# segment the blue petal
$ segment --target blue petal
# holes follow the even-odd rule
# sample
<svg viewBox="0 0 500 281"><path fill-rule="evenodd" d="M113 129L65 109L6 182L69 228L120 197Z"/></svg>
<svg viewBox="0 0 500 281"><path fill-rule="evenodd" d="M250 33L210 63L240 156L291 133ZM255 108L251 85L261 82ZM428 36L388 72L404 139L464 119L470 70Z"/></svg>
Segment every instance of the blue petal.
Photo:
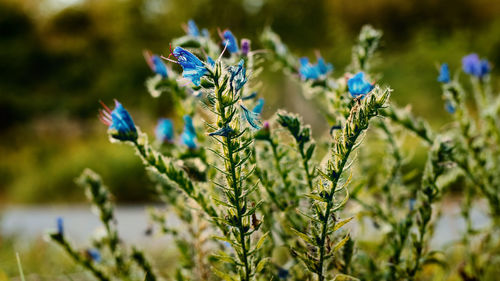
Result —
<svg viewBox="0 0 500 281"><path fill-rule="evenodd" d="M191 116L187 115L186 114L183 118L185 126L184 125L184 130L189 133L195 136L196 138L196 133L195 128L193 124L193 120L192 120Z"/></svg>
<svg viewBox="0 0 500 281"><path fill-rule="evenodd" d="M445 105L445 109L448 113L453 114L456 112L456 108L453 105L449 100L446 100Z"/></svg>
<svg viewBox="0 0 500 281"><path fill-rule="evenodd" d="M137 138L137 131L134 123L130 115L126 109L117 101L115 101L115 109L111 112L112 122L108 129L113 130L112 135L115 139L123 140L133 140Z"/></svg>
<svg viewBox="0 0 500 281"><path fill-rule="evenodd" d="M227 137L231 132L232 134L233 130L232 128L228 126L225 126L216 131L208 134L210 135L208 136L213 136L217 135L218 136L222 136Z"/></svg>
<svg viewBox="0 0 500 281"><path fill-rule="evenodd" d="M209 56L207 56L207 63L213 67L214 65L215 67L215 61Z"/></svg>
<svg viewBox="0 0 500 281"><path fill-rule="evenodd" d="M333 65L330 63L327 64L321 56L317 61L317 68L320 75L325 75L333 71Z"/></svg>
<svg viewBox="0 0 500 281"><path fill-rule="evenodd" d="M64 222L62 217L57 217L56 221L57 227L57 233L62 236L64 235Z"/></svg>
<svg viewBox="0 0 500 281"><path fill-rule="evenodd" d="M450 75L448 65L445 63L441 64L440 73L437 80L442 83L449 83L450 81Z"/></svg>
<svg viewBox="0 0 500 281"><path fill-rule="evenodd" d="M299 59L300 64L299 73L303 79L315 79L319 78L320 74L318 67L314 66L313 65L309 63L309 59L307 57L303 57Z"/></svg>
<svg viewBox="0 0 500 281"><path fill-rule="evenodd" d="M227 50L231 53L237 53L239 50L238 44L236 39L230 30L226 30L223 34L224 42L222 43L227 44Z"/></svg>
<svg viewBox="0 0 500 281"><path fill-rule="evenodd" d="M170 142L173 140L174 136L174 129L172 121L169 119L163 118L161 119L160 119L157 125L155 130L156 138L161 141L164 142Z"/></svg>
<svg viewBox="0 0 500 281"><path fill-rule="evenodd" d="M257 103L257 104L253 109L252 111L257 114L261 114L263 110L264 103L264 99L262 98L260 98Z"/></svg>
<svg viewBox="0 0 500 281"><path fill-rule="evenodd" d="M480 60L479 56L477 54L473 53L462 58L462 63L463 71L468 74L471 75L481 78L486 75L491 71L490 66L488 61L484 59Z"/></svg>
<svg viewBox="0 0 500 281"><path fill-rule="evenodd" d="M168 76L167 71L167 69L165 65L160 57L156 55L153 55L151 58L154 68L154 72L160 75L164 78L165 78Z"/></svg>
<svg viewBox="0 0 500 281"><path fill-rule="evenodd" d="M87 250L87 253L93 261L98 262L98 263L101 262L102 258L100 253L98 249L92 248Z"/></svg>
<svg viewBox="0 0 500 281"><path fill-rule="evenodd" d="M200 60L194 55L188 51L180 47L176 47L173 52L173 55L177 58L178 62L183 68L183 77L190 79L196 86L199 86L201 77L208 71L202 61Z"/></svg>
<svg viewBox="0 0 500 281"><path fill-rule="evenodd" d="M199 30L194 20L190 19L188 22L188 32L187 30L188 35L195 36L193 37L198 37L200 34Z"/></svg>
<svg viewBox="0 0 500 281"><path fill-rule="evenodd" d="M260 123L259 114L257 114L249 110L244 105L240 105L243 110L244 116L247 121L250 125L252 127L257 130L260 129Z"/></svg>
<svg viewBox="0 0 500 281"><path fill-rule="evenodd" d="M374 87L374 86L365 79L365 75L363 72L359 72L353 77L349 79L347 83L349 92L350 92L353 97L355 97L368 94Z"/></svg>

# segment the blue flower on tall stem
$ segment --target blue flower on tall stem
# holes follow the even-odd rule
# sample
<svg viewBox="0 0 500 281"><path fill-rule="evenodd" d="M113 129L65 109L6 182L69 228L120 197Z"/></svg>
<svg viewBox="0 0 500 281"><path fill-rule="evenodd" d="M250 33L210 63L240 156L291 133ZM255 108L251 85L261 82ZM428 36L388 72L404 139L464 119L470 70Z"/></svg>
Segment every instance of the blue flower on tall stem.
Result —
<svg viewBox="0 0 500 281"><path fill-rule="evenodd" d="M173 141L174 137L174 129L172 121L170 119L162 118L158 121L158 123L155 129L156 138L162 142L167 142L171 143Z"/></svg>
<svg viewBox="0 0 500 281"><path fill-rule="evenodd" d="M230 30L225 30L223 33L222 38L223 36L223 44L227 46L227 50L231 53L237 53L239 50L238 44L236 39Z"/></svg>
<svg viewBox="0 0 500 281"><path fill-rule="evenodd" d="M200 34L199 30L194 20L190 19L187 24L187 34L191 36L198 37Z"/></svg>
<svg viewBox="0 0 500 281"><path fill-rule="evenodd" d="M481 60L480 59L478 55L474 53L472 53L462 58L462 63L463 71L468 74L471 75L475 76L481 79L482 78L490 72L491 70L489 62L485 59Z"/></svg>
<svg viewBox="0 0 500 281"><path fill-rule="evenodd" d="M370 83L366 80L364 72L358 72L356 75L349 79L347 83L348 89L352 97L355 98L359 96L363 96L369 93L374 87L374 85Z"/></svg>
<svg viewBox="0 0 500 281"><path fill-rule="evenodd" d="M445 83L449 83L450 81L450 75L448 65L447 63L443 63L441 66L440 71L438 78L437 77L438 82Z"/></svg>
<svg viewBox="0 0 500 281"><path fill-rule="evenodd" d="M163 62L161 58L157 55L152 54L148 51L144 51L144 56L150 68L154 73L158 74L163 78L167 78L168 76L166 65Z"/></svg>
<svg viewBox="0 0 500 281"><path fill-rule="evenodd" d="M191 149L195 149L197 148L196 139L196 132L193 123L192 118L188 115L183 116L184 122L184 130L181 136L182 143Z"/></svg>
<svg viewBox="0 0 500 281"><path fill-rule="evenodd" d="M206 74L207 70L203 62L194 55L188 51L180 47L176 47L172 53L177 60L178 63L182 66L183 70L183 77L190 79L196 86L199 86L201 77Z"/></svg>
<svg viewBox="0 0 500 281"><path fill-rule="evenodd" d="M104 124L108 126L108 131L112 138L123 141L131 141L135 142L137 140L138 134L137 130L131 116L125 108L115 99L115 109L113 110L109 109L105 104L101 102L103 108L100 112L99 118Z"/></svg>
<svg viewBox="0 0 500 281"><path fill-rule="evenodd" d="M89 248L91 249L87 249L86 252L87 256L93 261L98 263L101 262L102 259L101 254L99 250L95 248Z"/></svg>

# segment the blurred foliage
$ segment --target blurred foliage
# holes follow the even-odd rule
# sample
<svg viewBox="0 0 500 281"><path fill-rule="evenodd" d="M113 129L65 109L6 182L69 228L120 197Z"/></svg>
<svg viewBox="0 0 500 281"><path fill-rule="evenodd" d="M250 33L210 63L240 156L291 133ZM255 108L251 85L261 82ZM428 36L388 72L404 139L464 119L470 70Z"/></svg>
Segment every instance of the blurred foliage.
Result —
<svg viewBox="0 0 500 281"><path fill-rule="evenodd" d="M290 0L172 0L168 1L154 0L0 0L0 123L0 199L18 202L36 202L63 199L82 200L74 190L73 178L86 166L94 168L110 185L120 188L114 192L120 200L146 200L148 183L135 159L129 153L106 142L105 127L96 127L98 100L108 102L117 97L134 111L147 113L141 124L152 124L155 118L169 115L170 107L168 96L155 101L146 93L144 82L150 73L140 51L146 48L158 53L167 54L170 40L184 33L179 24L193 18L201 27L207 27L214 37L218 29L230 28L237 37L250 36L254 49L259 48L257 38L264 27L269 24L297 54L311 55L316 47L328 61L332 61L337 69L343 69L350 60L351 47L362 24L370 23L384 31L385 35L380 60L384 62L377 69L380 83L389 83L395 90L392 99L400 104L412 103L416 114L429 118L434 126L440 126L446 116L440 96L440 85L436 83L437 63L447 61L452 69L459 69L460 57L472 51L489 58L493 65L500 65L500 2L493 0L414 0L410 1L384 0L351 1L347 0L324 0L312 1ZM275 73L267 72L264 95L274 109L284 106L295 111L299 88ZM323 121L310 107L306 121L317 128ZM296 98L283 99L289 95ZM135 176L123 178L125 174Z"/></svg>

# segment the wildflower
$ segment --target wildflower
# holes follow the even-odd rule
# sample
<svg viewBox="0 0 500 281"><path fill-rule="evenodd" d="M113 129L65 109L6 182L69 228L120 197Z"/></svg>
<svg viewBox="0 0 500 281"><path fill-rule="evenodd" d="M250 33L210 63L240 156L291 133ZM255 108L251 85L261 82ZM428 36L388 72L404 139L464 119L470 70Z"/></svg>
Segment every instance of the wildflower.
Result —
<svg viewBox="0 0 500 281"><path fill-rule="evenodd" d="M168 76L167 69L165 65L161 59L158 55L153 55L148 51L144 51L144 56L150 68L154 73L158 74L163 78L169 77Z"/></svg>
<svg viewBox="0 0 500 281"><path fill-rule="evenodd" d="M258 131L256 133L253 137L257 140L270 140L270 125L268 121L265 121L262 128Z"/></svg>
<svg viewBox="0 0 500 281"><path fill-rule="evenodd" d="M136 141L138 134L137 130L133 121L130 115L124 107L115 99L115 109L111 111L104 103L101 103L104 108L100 112L100 119L104 124L108 126L108 131L112 138L123 141Z"/></svg>
<svg viewBox="0 0 500 281"><path fill-rule="evenodd" d="M365 78L365 74L362 72L358 72L356 75L349 79L347 83L348 87L348 89L352 97L356 98L356 97L368 94L374 87L374 85L370 84Z"/></svg>
<svg viewBox="0 0 500 281"><path fill-rule="evenodd" d="M158 123L155 130L156 138L162 142L172 142L172 141L174 137L174 129L172 121L170 119L162 118L161 118Z"/></svg>
<svg viewBox="0 0 500 281"><path fill-rule="evenodd" d="M241 41L242 55L247 56L250 51L250 47L251 41L248 39L242 39Z"/></svg>
<svg viewBox="0 0 500 281"><path fill-rule="evenodd" d="M416 199L414 198L410 198L409 201L409 207L410 211L413 211L415 208L416 203Z"/></svg>
<svg viewBox="0 0 500 281"><path fill-rule="evenodd" d="M260 129L260 125L259 114L255 113L256 112L251 111L242 104L240 104L241 109L242 107L244 117L251 127L258 130Z"/></svg>
<svg viewBox="0 0 500 281"><path fill-rule="evenodd" d="M203 37L209 38L210 36L209 31L205 28L203 28L201 32Z"/></svg>
<svg viewBox="0 0 500 281"><path fill-rule="evenodd" d="M182 142L184 144L189 148L191 149L195 149L197 148L196 139L196 132L193 123L192 118L188 115L183 116L184 122L184 130L181 136Z"/></svg>
<svg viewBox="0 0 500 281"><path fill-rule="evenodd" d="M61 236L65 235L64 234L64 227L63 223L64 225L63 218L61 217L57 217L56 221L57 229L57 234Z"/></svg>
<svg viewBox="0 0 500 281"><path fill-rule="evenodd" d="M199 86L201 77L208 71L202 61L200 60L194 55L188 51L180 47L176 47L173 52L174 57L177 57L178 63L182 66L183 70L183 77L190 79L196 86Z"/></svg>
<svg viewBox="0 0 500 281"><path fill-rule="evenodd" d="M303 57L299 59L300 65L299 72L302 78L306 80L309 79L315 79L319 78L320 74L317 67L313 65L310 63L308 58L307 57Z"/></svg>
<svg viewBox="0 0 500 281"><path fill-rule="evenodd" d="M320 75L326 75L332 71L334 69L332 64L330 63L325 63L324 59L321 57L320 56L317 60L317 68Z"/></svg>
<svg viewBox="0 0 500 281"><path fill-rule="evenodd" d="M91 249L87 249L85 252L88 257L95 262L101 262L102 258L100 253L98 249L94 248L89 248Z"/></svg>
<svg viewBox="0 0 500 281"><path fill-rule="evenodd" d="M481 60L477 54L473 53L466 56L462 58L462 63L463 71L468 74L471 75L475 76L481 79L483 77L489 73L491 71L489 62L485 59Z"/></svg>
<svg viewBox="0 0 500 281"><path fill-rule="evenodd" d="M257 102L257 104L253 109L252 111L257 114L261 114L263 110L264 103L264 99L262 98L260 98Z"/></svg>
<svg viewBox="0 0 500 281"><path fill-rule="evenodd" d="M229 134L233 132L233 129L227 125L218 130L208 134L210 136L221 136L228 137Z"/></svg>
<svg viewBox="0 0 500 281"><path fill-rule="evenodd" d="M190 19L188 22L187 27L187 34L191 36L198 37L200 34L199 30L194 20Z"/></svg>
<svg viewBox="0 0 500 281"><path fill-rule="evenodd" d="M444 63L441 65L440 72L440 73L437 80L442 83L449 83L450 81L450 75L449 71L448 64Z"/></svg>
<svg viewBox="0 0 500 281"><path fill-rule="evenodd" d="M455 113L456 109L454 105L453 105L451 101L447 100L446 99L445 105L445 109L448 113L453 114Z"/></svg>
<svg viewBox="0 0 500 281"><path fill-rule="evenodd" d="M230 30L225 30L223 33L223 40L224 38L223 44L226 45L227 45L227 50L231 53L236 53L239 51L238 44L236 39Z"/></svg>

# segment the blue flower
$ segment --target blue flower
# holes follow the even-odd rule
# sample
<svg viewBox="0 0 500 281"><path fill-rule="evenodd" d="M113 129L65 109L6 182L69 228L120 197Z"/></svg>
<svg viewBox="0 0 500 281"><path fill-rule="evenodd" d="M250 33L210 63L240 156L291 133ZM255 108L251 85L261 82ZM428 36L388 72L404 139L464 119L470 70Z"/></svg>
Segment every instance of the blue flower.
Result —
<svg viewBox="0 0 500 281"><path fill-rule="evenodd" d="M332 71L333 71L334 68L332 64L330 63L325 63L324 59L321 57L319 57L317 61L317 68L320 75L326 75Z"/></svg>
<svg viewBox="0 0 500 281"><path fill-rule="evenodd" d="M374 85L370 84L365 78L365 74L362 72L358 72L356 75L349 79L347 83L348 87L348 89L352 97L356 98L356 97L368 94L374 87Z"/></svg>
<svg viewBox="0 0 500 281"><path fill-rule="evenodd" d="M447 63L443 63L441 66L440 71L440 73L437 79L439 81L437 82L445 83L449 83L450 81L450 75L448 65Z"/></svg>
<svg viewBox="0 0 500 281"><path fill-rule="evenodd" d="M445 102L445 109L448 113L453 114L456 112L456 108L455 107L452 103L451 101L447 100Z"/></svg>
<svg viewBox="0 0 500 281"><path fill-rule="evenodd" d="M156 138L162 142L172 142L174 137L174 129L172 121L170 119L162 118L161 118L158 123L155 130Z"/></svg>
<svg viewBox="0 0 500 281"><path fill-rule="evenodd" d="M57 229L57 233L58 235L63 236L64 234L64 225L63 218L61 217L57 217L56 221Z"/></svg>
<svg viewBox="0 0 500 281"><path fill-rule="evenodd" d="M302 78L307 80L308 79L315 79L319 78L320 74L318 68L310 63L308 58L307 57L303 57L299 59L300 65L299 72Z"/></svg>
<svg viewBox="0 0 500 281"><path fill-rule="evenodd" d="M260 98L257 102L257 104L253 109L252 111L257 114L261 114L263 110L264 103L264 99L262 98Z"/></svg>
<svg viewBox="0 0 500 281"><path fill-rule="evenodd" d="M100 253L98 249L94 248L91 248L86 250L86 253L90 259L97 263L101 262L102 258Z"/></svg>
<svg viewBox="0 0 500 281"><path fill-rule="evenodd" d="M214 67L215 65L215 61L209 56L207 56L207 62L210 66Z"/></svg>
<svg viewBox="0 0 500 281"><path fill-rule="evenodd" d="M409 201L409 210L412 211L415 209L416 201L416 199L414 198L410 198Z"/></svg>
<svg viewBox="0 0 500 281"><path fill-rule="evenodd" d="M209 31L205 28L203 28L201 32L203 37L209 38L210 36Z"/></svg>
<svg viewBox="0 0 500 281"><path fill-rule="evenodd" d="M236 39L230 30L225 30L223 33L223 40L224 38L223 44L226 45L227 43L227 50L231 53L236 53L239 51L238 44Z"/></svg>
<svg viewBox="0 0 500 281"><path fill-rule="evenodd" d="M165 65L160 57L156 55L153 55L151 58L154 67L153 71L158 74L165 78L168 76L167 71L167 69Z"/></svg>
<svg viewBox="0 0 500 281"><path fill-rule="evenodd" d="M251 127L258 130L260 129L260 123L259 114L255 113L256 112L251 111L243 105L241 103L240 107L242 108L244 117Z"/></svg>
<svg viewBox="0 0 500 281"><path fill-rule="evenodd" d="M196 132L193 123L192 118L188 115L183 116L184 122L184 130L181 136L182 143L191 149L195 149L197 148L196 139Z"/></svg>
<svg viewBox="0 0 500 281"><path fill-rule="evenodd" d="M289 270L279 267L278 270L278 278L280 279L284 279L286 280L288 278L289 274Z"/></svg>
<svg viewBox="0 0 500 281"><path fill-rule="evenodd" d="M196 86L199 86L201 77L208 71L202 61L200 60L194 55L188 51L180 47L176 47L173 52L174 57L177 57L178 63L182 66L183 70L183 77L190 79Z"/></svg>
<svg viewBox="0 0 500 281"><path fill-rule="evenodd" d="M168 76L167 69L161 58L157 55L152 54L148 51L144 51L144 56L150 68L154 73L159 74L162 78L166 78Z"/></svg>
<svg viewBox="0 0 500 281"><path fill-rule="evenodd" d="M126 109L115 99L115 109L111 111L104 103L100 103L105 107L100 112L100 118L103 123L108 126L108 131L111 136L116 139L123 141L137 141L138 133L134 123L130 115Z"/></svg>
<svg viewBox="0 0 500 281"><path fill-rule="evenodd" d="M477 54L473 53L466 56L462 58L462 63L463 71L468 74L475 76L479 78L482 78L490 72L491 70L489 62L485 59L481 60Z"/></svg>
<svg viewBox="0 0 500 281"><path fill-rule="evenodd" d="M191 36L198 37L200 34L199 30L194 20L190 19L188 22L187 27L187 34Z"/></svg>

